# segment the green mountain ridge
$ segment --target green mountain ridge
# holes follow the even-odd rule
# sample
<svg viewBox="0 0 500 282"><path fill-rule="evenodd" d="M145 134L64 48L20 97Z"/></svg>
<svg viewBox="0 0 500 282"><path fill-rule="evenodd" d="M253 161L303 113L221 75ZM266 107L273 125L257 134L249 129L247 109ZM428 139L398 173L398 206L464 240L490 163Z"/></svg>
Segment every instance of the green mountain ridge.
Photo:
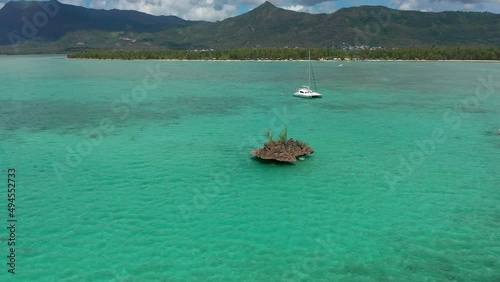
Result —
<svg viewBox="0 0 500 282"><path fill-rule="evenodd" d="M66 52L72 50L100 49L135 50L154 49L217 49L271 47L339 47L357 46L408 47L454 46L467 47L500 47L500 15L486 12L438 12L401 11L379 6L365 6L344 8L330 14L311 14L286 10L267 2L244 14L216 22L198 22L188 21L172 16L153 16L135 11L105 10L97 10L64 4L51 0L51 4L58 5L59 11L46 25L39 28L35 36L15 41L15 49L11 45L12 34L22 35L23 24L22 17L32 19L34 14L39 11L44 11L39 4L27 1L16 3L10 2L0 9L0 52Z"/></svg>

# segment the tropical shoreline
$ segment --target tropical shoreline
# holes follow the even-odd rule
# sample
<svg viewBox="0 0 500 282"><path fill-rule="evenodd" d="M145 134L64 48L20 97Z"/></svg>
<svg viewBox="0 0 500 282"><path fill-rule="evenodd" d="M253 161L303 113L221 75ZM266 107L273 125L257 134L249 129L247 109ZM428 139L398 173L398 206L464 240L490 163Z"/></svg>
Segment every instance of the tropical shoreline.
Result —
<svg viewBox="0 0 500 282"><path fill-rule="evenodd" d="M500 60L500 48L469 48L447 47L435 47L431 48L418 48L394 49L372 48L356 49L312 48L253 48L218 50L149 50L137 51L131 50L127 51L111 50L86 50L67 53L67 58L101 59L140 60L165 60L210 61L300 61L304 60L323 61L332 61L336 62L343 61L461 61L496 61Z"/></svg>

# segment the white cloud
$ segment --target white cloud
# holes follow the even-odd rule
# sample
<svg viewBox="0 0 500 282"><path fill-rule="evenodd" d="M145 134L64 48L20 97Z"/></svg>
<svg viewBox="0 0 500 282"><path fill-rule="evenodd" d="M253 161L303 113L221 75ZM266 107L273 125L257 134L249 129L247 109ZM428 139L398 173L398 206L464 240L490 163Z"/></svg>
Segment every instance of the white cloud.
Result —
<svg viewBox="0 0 500 282"><path fill-rule="evenodd" d="M228 17L237 15L238 11L237 6L231 3L219 3L222 1L212 0L195 1L193 0L184 1L170 0L92 0L90 7L97 9L111 9L132 10L136 10L150 14L157 15L173 15L190 20L204 20L211 21L220 20ZM72 0L67 0L65 1L69 2Z"/></svg>
<svg viewBox="0 0 500 282"><path fill-rule="evenodd" d="M110 9L135 10L155 15L173 15L190 20L203 20L212 21L224 19L242 13L238 8L240 4L247 5L257 6L265 2L262 0L239 0L235 1L223 0L185 0L181 1L177 0L59 0L61 3L98 9ZM2 7L11 0L0 0L0 7ZM46 0L33 0L36 1L48 1Z"/></svg>
<svg viewBox="0 0 500 282"><path fill-rule="evenodd" d="M331 13L335 11L336 7L335 2L331 1L329 2L325 2L321 3L311 6L298 5L286 6L282 6L282 8L289 10L300 12L313 13L311 14L326 13Z"/></svg>
<svg viewBox="0 0 500 282"><path fill-rule="evenodd" d="M59 0L59 2L72 5L79 6L85 6L85 0Z"/></svg>
<svg viewBox="0 0 500 282"><path fill-rule="evenodd" d="M113 9L136 10L147 13L157 15L173 15L190 20L201 20L214 21L223 19L241 14L242 10L238 7L256 7L266 1L264 0L186 0L182 1L174 0L61 0L65 3L85 6L83 3L87 1L91 3L90 7L98 9ZM334 2L338 0L271 0L272 3L278 6L293 10L312 13L333 12Z"/></svg>
<svg viewBox="0 0 500 282"><path fill-rule="evenodd" d="M402 2L398 1L396 2L400 2L396 5L398 5L398 9L405 10L416 10L419 5L420 4L416 1L418 0L407 0Z"/></svg>
<svg viewBox="0 0 500 282"><path fill-rule="evenodd" d="M426 11L430 11L434 10L430 7L430 5L424 1L412 0L393 0L392 2L396 7L397 9L402 10L413 10Z"/></svg>
<svg viewBox="0 0 500 282"><path fill-rule="evenodd" d="M221 10L218 11L213 9L210 7L196 7L192 9L185 13L183 18L190 19L204 20L213 21L224 19L228 17L233 16L238 14L237 7L233 5L224 5Z"/></svg>
<svg viewBox="0 0 500 282"><path fill-rule="evenodd" d="M303 5L292 5L294 6L282 7L285 9L295 11L301 11L305 8L304 7Z"/></svg>
<svg viewBox="0 0 500 282"><path fill-rule="evenodd" d="M220 20L240 14L265 2L265 0L59 0L67 4L83 6L99 9L113 9L136 10L155 15L173 15L190 20L200 20L213 21ZM385 3L393 8L405 10L437 11L452 10L485 11L500 13L500 0L383 0L376 0L377 5ZM312 13L333 13L337 8L335 3L342 3L347 1L331 0L269 0L275 5L286 9L303 12ZM373 5L374 1L364 0L348 0L349 5L357 6L362 5ZM10 0L0 0L0 7L1 7Z"/></svg>
<svg viewBox="0 0 500 282"><path fill-rule="evenodd" d="M86 6L85 2L90 3L90 8L101 9L111 9L136 10L150 14L157 15L173 15L190 20L200 20L213 21L220 20L243 13L239 7L256 7L266 1L264 0L186 0L182 1L174 0L61 0L61 2L74 5ZM292 10L313 13L330 13L334 11L333 9L335 0L271 0L272 4Z"/></svg>
<svg viewBox="0 0 500 282"><path fill-rule="evenodd" d="M312 7L311 8L309 11L311 13L331 13L335 11L336 9L336 4L334 1L330 1L328 2L324 2L316 5Z"/></svg>
<svg viewBox="0 0 500 282"><path fill-rule="evenodd" d="M500 12L500 0L422 0L392 0L393 7L398 9L405 10L435 11L454 11L458 10L467 11L488 11L496 13Z"/></svg>

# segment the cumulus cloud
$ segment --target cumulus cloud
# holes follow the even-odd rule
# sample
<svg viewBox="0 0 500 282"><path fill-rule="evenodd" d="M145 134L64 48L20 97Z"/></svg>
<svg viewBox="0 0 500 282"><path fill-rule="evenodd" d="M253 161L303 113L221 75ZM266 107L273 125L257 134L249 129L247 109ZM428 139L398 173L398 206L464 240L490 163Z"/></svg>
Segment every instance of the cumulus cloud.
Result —
<svg viewBox="0 0 500 282"><path fill-rule="evenodd" d="M237 14L237 5L230 3L220 3L217 1L212 0L196 1L190 0L186 1L168 0L92 0L91 7L98 9L111 9L136 10L155 15L174 15L185 19L194 20L205 20L212 21L226 18Z"/></svg>
<svg viewBox="0 0 500 282"><path fill-rule="evenodd" d="M242 7L246 7L253 8L265 2L265 0L187 0L183 1L173 0L91 0L91 4L93 8L107 9L111 8L137 10L148 13L158 15L175 15L185 19L194 20L206 20L210 21L221 20L231 16L235 16L243 12ZM281 7L290 7L291 9L309 12L334 12L323 10L330 7L324 3L331 3L338 0L273 0L274 4Z"/></svg>
<svg viewBox="0 0 500 282"><path fill-rule="evenodd" d="M73 5L84 6L97 9L113 9L136 10L147 13L157 15L174 15L185 19L213 21L220 20L240 14L258 6L265 2L265 0L185 0L181 1L177 0L59 0L60 2ZM329 13L333 12L334 2L339 0L271 0L272 3L277 6L303 12L318 13L324 12ZM2 5L11 0L0 0L0 5Z"/></svg>
<svg viewBox="0 0 500 282"><path fill-rule="evenodd" d="M291 5L293 6L283 7L286 9L293 11L299 11L303 10L304 6L302 5Z"/></svg>
<svg viewBox="0 0 500 282"><path fill-rule="evenodd" d="M238 15L262 4L266 0L58 0L61 2L68 4L83 6L98 9L113 9L136 10L155 15L173 15L190 20L196 20L215 21ZM404 10L439 11L450 10L464 10L487 11L500 13L500 0L377 0L375 4L380 4ZM269 0L276 6L291 10L310 13L331 13L341 7L348 5L352 6L367 5L373 5L375 2L368 0L346 0L342 1L336 0ZM0 7L1 7L11 0L0 0ZM337 2L343 4L342 6L336 6Z"/></svg>
<svg viewBox="0 0 500 282"><path fill-rule="evenodd" d="M395 8L403 10L437 11L461 10L462 11L487 11L496 13L500 12L500 0L422 0L392 0L392 4L393 4Z"/></svg>
<svg viewBox="0 0 500 282"><path fill-rule="evenodd" d="M287 6L282 6L282 8L289 10L300 12L313 13L313 14L324 13L331 13L335 11L336 9L336 5L335 1L323 1L323 2L308 6L299 4L295 5Z"/></svg>

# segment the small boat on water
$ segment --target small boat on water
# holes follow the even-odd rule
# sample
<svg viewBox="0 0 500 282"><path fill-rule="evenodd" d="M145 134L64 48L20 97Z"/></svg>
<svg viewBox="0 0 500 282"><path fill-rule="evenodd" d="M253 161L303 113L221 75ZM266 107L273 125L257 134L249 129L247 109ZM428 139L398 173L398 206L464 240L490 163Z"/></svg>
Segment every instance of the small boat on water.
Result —
<svg viewBox="0 0 500 282"><path fill-rule="evenodd" d="M304 98L322 98L322 94L316 92L310 89L309 86L303 86L297 90L298 91L294 93L293 96Z"/></svg>
<svg viewBox="0 0 500 282"><path fill-rule="evenodd" d="M308 85L306 86L301 86L294 94L293 92L293 96L303 98L322 98L322 94L318 93L316 90L316 83L313 70L312 68L310 50L309 53L309 76ZM311 89L311 77L314 85L314 90Z"/></svg>

